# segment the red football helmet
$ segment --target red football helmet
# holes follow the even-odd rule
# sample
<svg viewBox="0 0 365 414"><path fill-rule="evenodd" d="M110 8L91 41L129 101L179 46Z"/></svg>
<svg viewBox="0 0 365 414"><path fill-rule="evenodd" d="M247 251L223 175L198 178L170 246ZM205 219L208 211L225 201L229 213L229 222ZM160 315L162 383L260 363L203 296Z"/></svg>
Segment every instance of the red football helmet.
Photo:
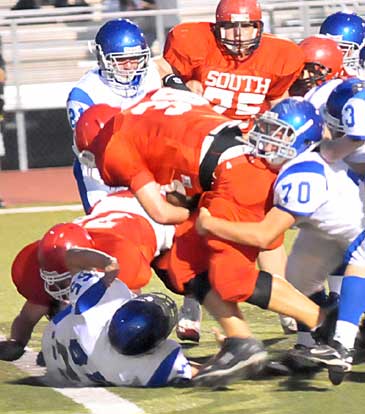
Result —
<svg viewBox="0 0 365 414"><path fill-rule="evenodd" d="M106 123L113 118L116 114L121 112L121 109L116 107L112 107L106 104L97 104L88 108L81 116L76 125L74 136L74 141L73 150L77 157L79 158L80 162L92 168L95 167L94 157L88 150L89 147Z"/></svg>
<svg viewBox="0 0 365 414"><path fill-rule="evenodd" d="M343 66L343 54L337 42L323 35L315 35L305 38L302 42L298 43L304 54L305 60L305 64L304 69L298 80L293 84L289 91L290 95L298 95L302 96L310 89L322 83L327 80L340 76Z"/></svg>
<svg viewBox="0 0 365 414"><path fill-rule="evenodd" d="M216 11L216 22L214 26L215 35L218 41L224 48L225 52L237 57L242 57L250 55L259 45L263 29L262 15L261 8L257 0L221 0L218 5Z"/></svg>
<svg viewBox="0 0 365 414"><path fill-rule="evenodd" d="M65 252L72 247L94 248L94 244L92 238L85 229L78 225L73 223L62 223L54 226L47 231L39 243L38 250L38 257L40 268L40 274L44 282L44 286L47 293L57 300L63 300L67 299L70 289L70 281L72 277L65 263Z"/></svg>

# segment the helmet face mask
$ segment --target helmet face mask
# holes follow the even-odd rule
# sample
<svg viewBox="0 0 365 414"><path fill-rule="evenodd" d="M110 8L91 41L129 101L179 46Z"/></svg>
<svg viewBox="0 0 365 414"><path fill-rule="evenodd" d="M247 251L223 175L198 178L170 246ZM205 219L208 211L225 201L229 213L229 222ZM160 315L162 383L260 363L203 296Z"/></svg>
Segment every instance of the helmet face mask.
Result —
<svg viewBox="0 0 365 414"><path fill-rule="evenodd" d="M244 58L252 54L259 45L261 39L263 28L261 9L256 0L221 0L217 7L216 14L216 22L214 26L214 33L218 43L221 47L224 53L232 56L235 58Z"/></svg>
<svg viewBox="0 0 365 414"><path fill-rule="evenodd" d="M38 247L38 258L40 269L40 275L44 282L45 291L52 297L57 300L68 300L70 289L70 284L72 276L66 264L65 254L67 250L74 247L93 248L93 241L87 231L80 226L74 223L62 223L54 226L48 230L40 241Z"/></svg>
<svg viewBox="0 0 365 414"><path fill-rule="evenodd" d="M310 150L317 146L322 138L323 123L321 117L312 104L299 98L287 98L275 105L271 110L264 113L257 121L254 128L249 134L249 140L255 147L254 154L258 157L266 159L270 164L279 166L286 161L295 157L302 152Z"/></svg>
<svg viewBox="0 0 365 414"><path fill-rule="evenodd" d="M70 285L72 277L71 272L58 273L55 271L51 272L44 270L40 269L40 275L44 282L44 286L45 290L50 296L59 301L68 301L70 290Z"/></svg>
<svg viewBox="0 0 365 414"><path fill-rule="evenodd" d="M249 139L256 149L254 151L256 156L266 159L270 164L280 164L287 160L296 157L296 150L291 145L295 140L295 131L290 125L278 119L277 114L269 111L267 111L259 118L255 125L253 130L249 134Z"/></svg>
<svg viewBox="0 0 365 414"><path fill-rule="evenodd" d="M94 45L92 47L96 55L101 74L108 83L114 92L124 97L132 97L136 96L147 73L150 56L150 52L142 32L136 24L127 19L115 19L104 24L99 30L96 36Z"/></svg>
<svg viewBox="0 0 365 414"><path fill-rule="evenodd" d="M164 340L168 337L177 321L177 308L175 302L165 294L152 292L152 293L140 295L123 304L115 313L109 325L108 332L109 340L116 351L124 355L137 355L151 351L159 345Z"/></svg>

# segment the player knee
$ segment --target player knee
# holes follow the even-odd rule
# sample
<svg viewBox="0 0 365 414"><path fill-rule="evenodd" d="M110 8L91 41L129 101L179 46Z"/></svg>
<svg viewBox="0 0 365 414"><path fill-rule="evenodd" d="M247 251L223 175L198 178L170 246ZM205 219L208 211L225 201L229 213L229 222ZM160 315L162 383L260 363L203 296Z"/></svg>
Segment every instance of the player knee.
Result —
<svg viewBox="0 0 365 414"><path fill-rule="evenodd" d="M269 273L264 271L260 271L257 278L255 287L253 292L251 296L247 300L247 302L257 306L263 309L267 309L269 304L272 290L272 280L273 276Z"/></svg>

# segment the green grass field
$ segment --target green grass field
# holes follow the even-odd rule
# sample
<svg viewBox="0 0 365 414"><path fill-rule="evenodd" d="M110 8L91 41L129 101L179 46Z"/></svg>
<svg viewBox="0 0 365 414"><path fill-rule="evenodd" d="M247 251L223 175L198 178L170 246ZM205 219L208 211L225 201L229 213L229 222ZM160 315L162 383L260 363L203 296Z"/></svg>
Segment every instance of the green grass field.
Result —
<svg viewBox="0 0 365 414"><path fill-rule="evenodd" d="M226 390L213 392L207 389L197 388L172 388L154 389L108 388L108 390L136 404L149 414L167 414L171 413L188 414L234 414L238 413L253 414L316 414L322 413L341 414L345 413L359 414L364 412L365 395L364 391L365 373L365 365L358 365L353 372L341 386L335 387L330 384L325 371L319 373L312 377L297 375L286 377L274 377L240 382L231 386ZM23 300L17 293L10 280L10 269L13 258L21 247L41 236L46 229L58 222L71 220L77 215L73 212L0 215L0 262L1 266L0 313L0 335L7 335L11 322L22 305ZM88 411L50 388L27 384L24 380L28 375L9 363L0 361L0 414L66 414L87 413ZM276 315L247 305L243 305L244 312L255 334L264 341L272 356L276 356L292 346L294 338L283 335ZM215 324L209 315L204 314L203 333L200 345L185 349L187 356L198 359L211 355L218 350L210 329ZM39 349L41 333L46 321L39 324L30 344L33 349ZM158 280L154 279L148 290L164 289ZM294 233L290 233L286 243L289 250ZM104 414L118 414L109 410L106 405ZM180 302L182 298L175 296L176 301Z"/></svg>

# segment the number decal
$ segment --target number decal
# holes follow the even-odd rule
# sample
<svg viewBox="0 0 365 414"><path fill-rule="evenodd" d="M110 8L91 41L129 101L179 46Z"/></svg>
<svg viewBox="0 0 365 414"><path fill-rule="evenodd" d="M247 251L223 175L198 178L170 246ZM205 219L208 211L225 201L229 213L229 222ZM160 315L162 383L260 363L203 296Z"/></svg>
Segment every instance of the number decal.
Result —
<svg viewBox="0 0 365 414"><path fill-rule="evenodd" d="M69 363L69 356L66 347L57 341L56 342L56 348L58 353L61 357L66 367L66 372L63 372L63 375L67 378L74 381L80 381L80 379L76 372L73 370Z"/></svg>
<svg viewBox="0 0 365 414"><path fill-rule="evenodd" d="M199 106L209 104L204 98L190 92L170 89L160 89L150 97L152 101L142 102L131 109L131 113L138 115L144 114L148 109L165 110L163 115L173 116L180 115L191 110L193 105L197 105Z"/></svg>
<svg viewBox="0 0 365 414"><path fill-rule="evenodd" d="M289 193L290 192L292 188L292 184L290 183L288 184L286 184L282 186L283 191L287 190L286 194L285 195L283 198L284 203L287 203L289 199L288 197Z"/></svg>
<svg viewBox="0 0 365 414"><path fill-rule="evenodd" d="M354 114L354 109L352 105L348 105L344 107L343 112L343 122L346 126L351 128L352 127L355 125Z"/></svg>
<svg viewBox="0 0 365 414"><path fill-rule="evenodd" d="M305 204L309 202L310 200L310 183L305 181L299 183L297 190L297 201L301 204ZM283 201L284 203L288 203L289 199L289 194L291 191L293 187L292 183L290 183L282 185L282 189L284 192L286 191L285 195L283 197Z"/></svg>
<svg viewBox="0 0 365 414"><path fill-rule="evenodd" d="M308 182L302 182L299 184L298 191L298 202L302 204L309 202L310 198L310 183Z"/></svg>
<svg viewBox="0 0 365 414"><path fill-rule="evenodd" d="M126 218L130 219L134 218L128 213L118 212L113 212L115 213L111 213L104 217L99 217L92 219L88 219L85 223L83 218L79 221L84 223L82 227L95 229L96 228L111 228L115 227L118 223L118 220L121 219ZM77 222L76 219L75 222Z"/></svg>
<svg viewBox="0 0 365 414"><path fill-rule="evenodd" d="M71 125L72 129L74 129L78 120L81 116L84 111L84 109L80 107L76 112L75 109L71 108L69 108L68 113L70 125Z"/></svg>
<svg viewBox="0 0 365 414"><path fill-rule="evenodd" d="M232 108L234 103L235 92L230 90L217 88L217 87L208 86L204 92L204 97L210 101L213 105L213 109L218 113L222 114L226 111ZM252 116L257 114L260 109L258 105L261 105L264 101L265 95L261 94L247 93L238 93L237 100L237 107L234 113L239 116Z"/></svg>

